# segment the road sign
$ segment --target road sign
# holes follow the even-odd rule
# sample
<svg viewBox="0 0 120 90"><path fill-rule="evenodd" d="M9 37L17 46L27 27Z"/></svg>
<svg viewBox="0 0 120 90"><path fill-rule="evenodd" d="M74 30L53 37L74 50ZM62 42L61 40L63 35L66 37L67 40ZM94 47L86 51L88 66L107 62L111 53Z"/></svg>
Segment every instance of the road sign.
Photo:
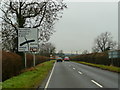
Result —
<svg viewBox="0 0 120 90"><path fill-rule="evenodd" d="M109 58L120 58L120 51L110 51L108 52Z"/></svg>
<svg viewBox="0 0 120 90"><path fill-rule="evenodd" d="M38 30L35 28L19 28L18 33L18 51L21 52L30 51L30 48L34 48L33 47L38 49Z"/></svg>

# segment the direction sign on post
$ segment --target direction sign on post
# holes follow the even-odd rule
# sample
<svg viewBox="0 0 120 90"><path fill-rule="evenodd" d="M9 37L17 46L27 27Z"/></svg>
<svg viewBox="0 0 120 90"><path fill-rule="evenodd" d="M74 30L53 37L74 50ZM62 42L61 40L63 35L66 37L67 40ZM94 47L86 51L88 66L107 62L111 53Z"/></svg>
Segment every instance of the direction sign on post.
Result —
<svg viewBox="0 0 120 90"><path fill-rule="evenodd" d="M36 28L19 28L18 33L18 50L19 52L23 52L30 51L30 48L34 48L33 47L38 49L38 32Z"/></svg>
<svg viewBox="0 0 120 90"><path fill-rule="evenodd" d="M120 51L118 50L116 51L110 51L108 52L109 58L120 58Z"/></svg>

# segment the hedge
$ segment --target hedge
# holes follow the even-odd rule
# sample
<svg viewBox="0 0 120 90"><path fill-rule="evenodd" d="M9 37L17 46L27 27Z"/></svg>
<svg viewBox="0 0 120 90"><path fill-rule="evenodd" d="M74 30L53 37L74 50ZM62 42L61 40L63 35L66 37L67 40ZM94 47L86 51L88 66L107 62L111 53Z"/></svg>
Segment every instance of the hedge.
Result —
<svg viewBox="0 0 120 90"><path fill-rule="evenodd" d="M2 79L3 81L15 75L18 75L20 72L20 70L24 69L22 68L23 64L22 65L22 60L21 56L20 56L16 54L15 53L2 51Z"/></svg>
<svg viewBox="0 0 120 90"><path fill-rule="evenodd" d="M19 55L15 53L11 52L8 52L2 51L2 81L6 81L5 80L17 75L20 74L23 69L25 69L24 58L24 56L23 58L24 54L19 54ZM36 65L49 60L49 58L44 56L37 55L35 56L36 60ZM27 56L27 68L33 67L33 56L34 55L30 54L25 55Z"/></svg>
<svg viewBox="0 0 120 90"><path fill-rule="evenodd" d="M108 53L106 52L102 52L104 53L97 53L85 54L71 57L71 60L78 61L82 61L90 63L98 64L105 65L111 65L120 67L120 58L113 59L109 59L108 57Z"/></svg>

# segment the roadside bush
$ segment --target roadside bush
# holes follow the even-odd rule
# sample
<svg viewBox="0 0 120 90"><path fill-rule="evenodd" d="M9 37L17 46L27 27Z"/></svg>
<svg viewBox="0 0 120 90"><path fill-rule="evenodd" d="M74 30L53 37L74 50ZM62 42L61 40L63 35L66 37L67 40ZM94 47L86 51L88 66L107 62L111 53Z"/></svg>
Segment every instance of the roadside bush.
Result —
<svg viewBox="0 0 120 90"><path fill-rule="evenodd" d="M27 59L26 64L27 62L27 68L34 66L33 65L33 55L29 54L26 55L26 61Z"/></svg>
<svg viewBox="0 0 120 90"><path fill-rule="evenodd" d="M3 81L11 77L19 74L20 72L20 70L24 69L20 66L23 66L21 59L22 61L22 59L19 55L15 54L16 53L2 51L2 79Z"/></svg>
<svg viewBox="0 0 120 90"><path fill-rule="evenodd" d="M25 61L24 55L23 53L20 57L20 53L19 55L15 53L2 51L2 81L6 81L5 80L10 78L21 73L22 70L25 69L25 64L24 61L25 63L24 59ZM44 56L37 55L35 56L36 60L36 65L44 62L49 60L49 58ZM33 67L33 55L28 53L26 56L27 62L27 68Z"/></svg>
<svg viewBox="0 0 120 90"><path fill-rule="evenodd" d="M42 63L49 60L49 57L42 56L38 55L36 55L36 64Z"/></svg>
<svg viewBox="0 0 120 90"><path fill-rule="evenodd" d="M91 63L98 64L107 65L111 65L111 64L115 66L119 66L120 68L120 58L114 59L109 59L108 57L108 53L106 52L102 52L104 53L97 53L85 54L72 57L71 56L71 60L76 61L81 61Z"/></svg>
<svg viewBox="0 0 120 90"><path fill-rule="evenodd" d="M36 65L44 62L49 60L49 58L44 56L36 55L35 54L35 59ZM34 66L33 65L33 56L34 55L30 54L25 55L27 56L27 68Z"/></svg>

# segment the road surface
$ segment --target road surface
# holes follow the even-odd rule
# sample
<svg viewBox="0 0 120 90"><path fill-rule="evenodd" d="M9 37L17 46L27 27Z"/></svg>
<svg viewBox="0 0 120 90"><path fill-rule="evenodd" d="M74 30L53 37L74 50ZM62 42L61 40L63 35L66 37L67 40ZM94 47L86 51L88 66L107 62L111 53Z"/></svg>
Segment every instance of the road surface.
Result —
<svg viewBox="0 0 120 90"><path fill-rule="evenodd" d="M104 70L97 68L81 64L73 62L56 62L54 65L54 66L44 86L44 88L118 88L118 73L110 72L111 71Z"/></svg>

